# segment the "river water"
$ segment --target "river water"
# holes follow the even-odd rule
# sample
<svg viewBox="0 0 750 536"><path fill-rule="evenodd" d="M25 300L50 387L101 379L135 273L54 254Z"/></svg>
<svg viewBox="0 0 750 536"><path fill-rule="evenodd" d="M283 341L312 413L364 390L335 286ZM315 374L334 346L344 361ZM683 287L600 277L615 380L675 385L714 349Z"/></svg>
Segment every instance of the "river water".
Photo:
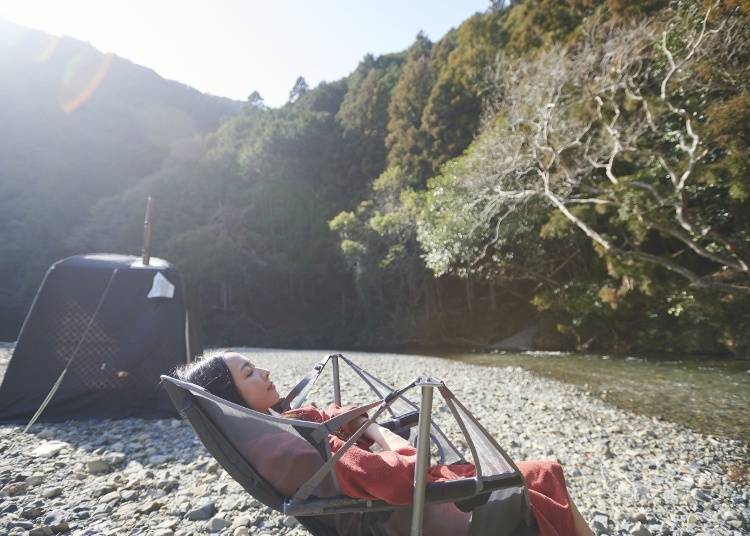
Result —
<svg viewBox="0 0 750 536"><path fill-rule="evenodd" d="M603 399L614 405L639 413L678 422L702 433L739 439L750 443L750 360L743 359L651 358L599 355L588 355L558 352L536 352L514 353L486 353L446 354L441 357L492 367L519 366L542 376L577 385L586 393Z"/></svg>

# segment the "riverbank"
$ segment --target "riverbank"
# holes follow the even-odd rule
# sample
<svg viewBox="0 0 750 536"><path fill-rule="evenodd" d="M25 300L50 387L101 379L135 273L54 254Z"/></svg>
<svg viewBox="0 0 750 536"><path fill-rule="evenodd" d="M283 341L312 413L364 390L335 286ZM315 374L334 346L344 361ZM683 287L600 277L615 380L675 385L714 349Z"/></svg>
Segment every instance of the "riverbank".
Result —
<svg viewBox="0 0 750 536"><path fill-rule="evenodd" d="M395 385L402 385L422 373L442 378L515 459L558 459L565 467L571 495L584 515L600 534L745 535L750 521L750 487L746 465L750 450L742 441L703 435L676 424L624 411L574 386L540 377L518 367L490 367L423 356L351 353L353 360ZM269 511L253 500L214 463L185 422L126 420L59 424L40 423L26 436L15 426L0 425L0 533L23 534L35 529L67 526L71 534L202 534L210 530L223 534L308 534L294 520ZM289 387L326 353L315 351L246 350L260 365L271 368L276 385ZM345 403L357 402L368 396L364 387L350 375L341 376ZM328 376L312 394L322 404ZM436 409L438 419L446 415Z"/></svg>

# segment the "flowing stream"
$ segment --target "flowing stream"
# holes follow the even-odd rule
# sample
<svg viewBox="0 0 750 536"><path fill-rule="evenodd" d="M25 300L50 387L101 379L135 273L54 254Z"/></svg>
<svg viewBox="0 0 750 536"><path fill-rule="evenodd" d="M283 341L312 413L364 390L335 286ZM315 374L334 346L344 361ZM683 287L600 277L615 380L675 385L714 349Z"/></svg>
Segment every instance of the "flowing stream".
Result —
<svg viewBox="0 0 750 536"><path fill-rule="evenodd" d="M750 443L750 359L649 358L600 355L587 355L558 352L535 352L513 353L486 353L445 354L441 357L480 365L497 367L518 366L543 376L580 386L586 393L599 397L617 406L639 413L678 422L704 434L736 438Z"/></svg>

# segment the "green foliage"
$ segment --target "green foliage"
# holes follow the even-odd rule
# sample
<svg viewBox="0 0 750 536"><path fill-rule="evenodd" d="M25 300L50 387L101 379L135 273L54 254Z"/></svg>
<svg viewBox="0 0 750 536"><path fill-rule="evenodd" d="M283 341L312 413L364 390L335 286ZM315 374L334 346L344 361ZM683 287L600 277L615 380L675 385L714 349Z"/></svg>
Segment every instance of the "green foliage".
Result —
<svg viewBox="0 0 750 536"><path fill-rule="evenodd" d="M347 78L311 88L300 76L283 107L270 110L256 91L243 104L212 99L115 60L109 81L80 110L63 115L45 78L60 76L63 64L52 61L28 78L21 77L29 62L11 66L1 90L0 122L12 134L0 148L0 227L5 230L0 248L0 322L13 333L49 262L72 253L97 250L135 252L139 249L144 199L150 193L158 200L154 253L176 262L184 273L210 343L294 346L390 345L405 342L441 345L454 340L489 342L537 322L542 328L538 345L626 351L750 351L750 302L739 289L748 282L738 265L722 268L704 252L733 259L750 257L750 122L748 1L728 0L719 4L707 22L712 30L722 21L746 36L728 54L718 46L684 64L669 83L669 104L658 93L669 62L656 42L617 57L617 40L627 29L659 32L669 24L667 45L676 51L692 41L706 5L658 0L525 0L496 6L470 18L434 43L421 33L406 52L366 57ZM621 76L638 85L606 92L595 84L615 75L596 70L641 53L643 60ZM604 172L611 125L622 129L626 148L610 161L615 183ZM701 144L701 157L691 164L679 142L688 143L684 117L690 117ZM696 274L697 284L647 259L612 252L645 253ZM690 220L689 243L672 233L677 205ZM693 166L682 195L675 198L666 166L678 175ZM62 48L61 56L94 66L98 57ZM642 128L643 105L650 106L652 125ZM589 126L578 142L568 135Z"/></svg>
<svg viewBox="0 0 750 536"><path fill-rule="evenodd" d="M531 300L542 311L557 318L558 330L581 347L602 345L618 349L735 350L743 345L746 318L737 326L726 325L727 303L747 303L748 211L742 191L748 175L735 173L746 165L748 152L742 134L745 109L730 119L727 112L744 101L747 84L742 66L747 53L742 36L750 26L735 18L714 45L710 39L717 31L711 25L704 41L699 38L704 10L688 7L671 15L667 43L683 69L672 71L659 43L661 29L608 34L600 41L581 43L577 49L545 52L511 63L504 75L491 120L464 156L445 164L439 176L430 180L416 227L427 264L437 275L452 273L465 277L495 275L536 278L542 290ZM573 18L546 19L548 13L528 14L537 3L531 1L508 13L506 21L535 21L539 33L560 42L556 32L569 33ZM676 321L662 304L683 292L711 304L705 318L695 313ZM569 262L555 244L576 237L593 240L583 257L588 272L560 271ZM595 75L600 63L623 53L618 68L632 72L629 89L599 83L614 70ZM647 57L629 67L636 49L644 50L653 47L655 59L648 69L641 68ZM671 329L693 329L693 337L660 339L659 332ZM652 324L647 329L634 320L650 307ZM638 43L632 52L615 48L630 39ZM721 50L725 39L731 39L735 48L730 55ZM598 338L603 333L614 333L615 339L603 344ZM544 46L544 40L524 44L526 49ZM639 325L639 336L632 335L630 325ZM702 145L692 150L686 139ZM587 28L588 34L598 35L598 28ZM540 205L549 204L546 219ZM532 251L523 250L525 244L535 244ZM688 300L684 310L696 310Z"/></svg>
<svg viewBox="0 0 750 536"><path fill-rule="evenodd" d="M556 0L531 0L524 2L520 2L507 12L501 27L506 35L504 51L513 55L525 54L553 44L565 43L580 25L584 14L583 10L575 6L575 2L560 2Z"/></svg>
<svg viewBox="0 0 750 536"><path fill-rule="evenodd" d="M384 141L387 134L388 108L393 88L399 77L403 63L403 54L375 57L367 55L347 81L348 89L336 116L343 130L343 139L350 157L345 161L351 168L347 172L361 178L357 190L352 192L352 198L357 199L365 193L372 178L378 176L386 167L387 150Z"/></svg>
<svg viewBox="0 0 750 536"><path fill-rule="evenodd" d="M399 78L393 90L388 109L388 134L385 141L388 152L388 163L392 166L400 166L407 174L416 176L423 181L431 173L432 168L426 151L431 142L428 133L422 129L423 111L427 103L434 80L434 68L430 60L431 42L420 32L415 42L407 52L406 61Z"/></svg>

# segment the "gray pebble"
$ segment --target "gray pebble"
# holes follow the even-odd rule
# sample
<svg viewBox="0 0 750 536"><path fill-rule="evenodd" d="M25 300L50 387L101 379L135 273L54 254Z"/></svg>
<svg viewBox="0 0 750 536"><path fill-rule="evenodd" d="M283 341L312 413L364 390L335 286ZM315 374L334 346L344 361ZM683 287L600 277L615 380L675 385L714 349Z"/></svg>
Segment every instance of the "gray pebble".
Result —
<svg viewBox="0 0 750 536"><path fill-rule="evenodd" d="M209 532L219 532L224 529L230 526L230 523L222 517L217 516L210 519L208 523Z"/></svg>
<svg viewBox="0 0 750 536"><path fill-rule="evenodd" d="M89 460L86 464L86 468L89 473L94 475L108 473L112 471L112 467L109 463L102 459L95 459Z"/></svg>
<svg viewBox="0 0 750 536"><path fill-rule="evenodd" d="M630 529L629 534L632 536L651 536L651 532L644 525L638 522Z"/></svg>
<svg viewBox="0 0 750 536"><path fill-rule="evenodd" d="M210 519L213 515L215 511L215 506L213 502L207 502L196 508L190 511L185 515L186 519L194 521L199 520L206 520Z"/></svg>

